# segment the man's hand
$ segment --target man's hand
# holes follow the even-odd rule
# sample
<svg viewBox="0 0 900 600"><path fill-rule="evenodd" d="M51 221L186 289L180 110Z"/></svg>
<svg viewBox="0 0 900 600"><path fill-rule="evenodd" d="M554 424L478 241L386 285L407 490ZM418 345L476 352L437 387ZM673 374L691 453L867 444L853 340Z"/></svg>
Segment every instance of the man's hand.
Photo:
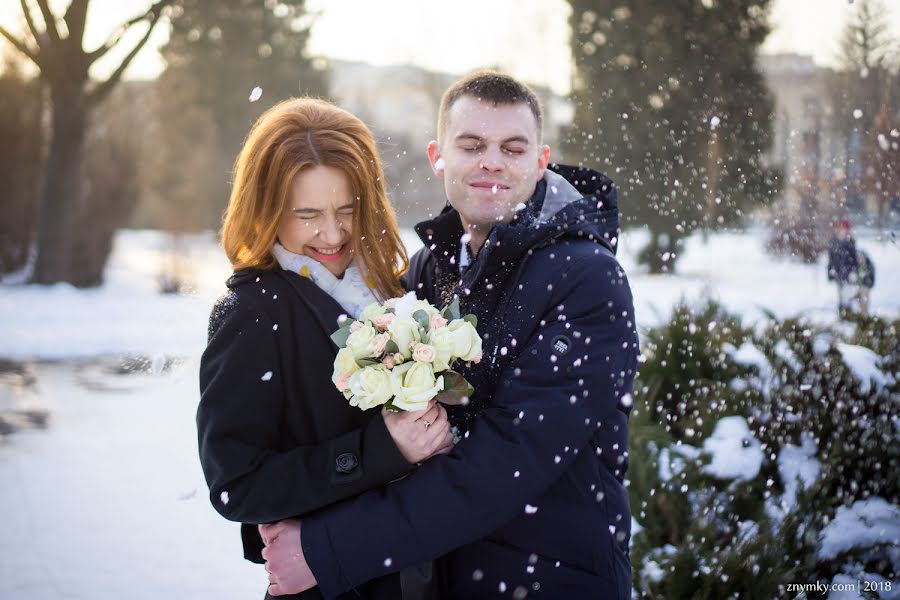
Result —
<svg viewBox="0 0 900 600"><path fill-rule="evenodd" d="M315 587L317 582L306 561L301 544L301 521L296 519L282 521L269 525L259 525L259 532L266 546L262 552L262 557L266 560L265 568L269 575L269 586L268 593L273 596L296 594Z"/></svg>

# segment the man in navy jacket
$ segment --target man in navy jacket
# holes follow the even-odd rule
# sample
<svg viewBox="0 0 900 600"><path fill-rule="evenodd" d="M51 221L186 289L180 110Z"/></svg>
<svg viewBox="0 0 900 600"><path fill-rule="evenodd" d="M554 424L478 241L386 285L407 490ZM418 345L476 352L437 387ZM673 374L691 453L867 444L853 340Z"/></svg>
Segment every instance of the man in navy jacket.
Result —
<svg viewBox="0 0 900 600"><path fill-rule="evenodd" d="M426 247L413 258L407 284L439 307L457 295L463 312L477 315L485 359L462 370L476 390L468 405L450 408L451 418L464 435L451 454L430 460L406 478L332 507L306 520L263 527L272 595L295 593L317 585L325 598L333 598L374 577L438 557L439 586L443 598L630 598L630 514L624 477L627 466L627 421L637 364L638 344L630 286L614 256L619 229L615 187L606 176L590 170L549 164L549 149L541 140L542 109L532 91L510 77L494 72L477 72L456 83L443 96L439 116L439 139L427 148L435 174L444 181L449 205L439 216L416 227Z"/></svg>

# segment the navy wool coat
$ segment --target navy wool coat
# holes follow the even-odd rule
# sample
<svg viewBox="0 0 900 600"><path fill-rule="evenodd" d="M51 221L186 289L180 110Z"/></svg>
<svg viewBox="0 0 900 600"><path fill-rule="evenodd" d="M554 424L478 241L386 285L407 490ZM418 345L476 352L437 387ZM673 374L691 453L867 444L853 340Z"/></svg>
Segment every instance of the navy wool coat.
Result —
<svg viewBox="0 0 900 600"><path fill-rule="evenodd" d="M553 165L513 223L495 226L474 262L460 274L459 264L462 229L458 213L449 208L435 219L416 227L426 247L413 258L408 286L438 305L458 293L464 313L475 313L484 342L484 359L462 371L476 389L468 406L451 408L451 417L465 435L450 454L431 459L406 478L315 514L303 523L303 550L325 598L332 598L355 585L425 559L437 558L443 598L466 599L505 597L630 599L630 563L628 553L631 519L624 481L627 464L627 418L637 365L638 347L632 297L627 280L614 255L619 228L615 189L608 178L593 171Z"/></svg>

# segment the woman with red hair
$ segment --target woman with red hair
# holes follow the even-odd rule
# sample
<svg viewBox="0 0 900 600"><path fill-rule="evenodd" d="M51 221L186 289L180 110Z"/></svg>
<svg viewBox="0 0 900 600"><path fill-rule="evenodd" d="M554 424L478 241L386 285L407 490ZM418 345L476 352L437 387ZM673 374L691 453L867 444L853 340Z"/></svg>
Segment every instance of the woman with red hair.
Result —
<svg viewBox="0 0 900 600"><path fill-rule="evenodd" d="M403 476L417 464L453 447L445 410L435 403L415 414L352 408L332 382L332 366L337 349L330 337L342 315L356 318L367 304L403 294L399 279L408 264L393 210L386 197L383 172L371 132L357 117L325 101L305 98L288 100L268 110L253 126L236 162L234 183L222 233L222 244L234 270L225 295L215 304L210 319L208 344L200 363L201 398L197 415L200 456L212 503L225 518L241 523L245 558L262 564L263 543L257 526L302 516ZM348 596L354 598L400 598L400 576L394 575L369 582ZM296 597L321 598L315 588Z"/></svg>

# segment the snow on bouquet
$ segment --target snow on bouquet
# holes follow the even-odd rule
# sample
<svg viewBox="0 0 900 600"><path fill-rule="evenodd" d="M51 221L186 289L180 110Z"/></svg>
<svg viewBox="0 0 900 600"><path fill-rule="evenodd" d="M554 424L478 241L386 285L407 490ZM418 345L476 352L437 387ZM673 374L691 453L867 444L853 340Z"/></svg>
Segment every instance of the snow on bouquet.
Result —
<svg viewBox="0 0 900 600"><path fill-rule="evenodd" d="M389 299L382 304L372 303L364 309L358 320L349 320L330 337L340 349L335 359L332 380L352 405L364 410L381 405L394 410L416 411L425 408L428 402L441 392L440 401L446 404L465 403L474 390L462 375L452 370L455 361L480 362L482 355L482 341L476 329L477 321L473 314L460 317L458 298L441 311L426 301L417 299L415 293L411 292L402 297Z"/></svg>

